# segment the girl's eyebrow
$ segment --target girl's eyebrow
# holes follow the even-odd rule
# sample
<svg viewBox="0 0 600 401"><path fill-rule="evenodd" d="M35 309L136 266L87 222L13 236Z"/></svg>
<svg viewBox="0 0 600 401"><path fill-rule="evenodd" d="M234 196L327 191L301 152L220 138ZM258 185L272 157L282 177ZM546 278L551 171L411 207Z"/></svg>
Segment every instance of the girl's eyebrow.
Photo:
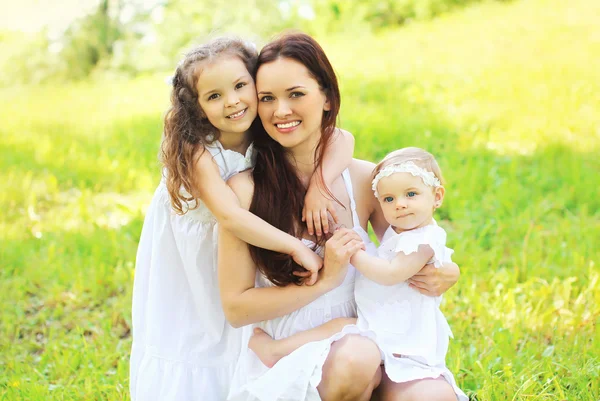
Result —
<svg viewBox="0 0 600 401"><path fill-rule="evenodd" d="M219 91L219 89L213 89L209 91L207 91L202 93L202 96L208 95ZM234 84L237 83L242 80L248 77L246 76L248 75L243 75L233 81Z"/></svg>

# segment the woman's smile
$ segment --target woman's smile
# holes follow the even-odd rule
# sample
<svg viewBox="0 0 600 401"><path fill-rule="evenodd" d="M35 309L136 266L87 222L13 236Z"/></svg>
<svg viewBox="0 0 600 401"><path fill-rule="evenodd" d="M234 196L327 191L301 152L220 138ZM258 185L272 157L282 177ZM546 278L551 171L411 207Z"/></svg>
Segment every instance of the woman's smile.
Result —
<svg viewBox="0 0 600 401"><path fill-rule="evenodd" d="M274 124L279 132L283 133L287 133L291 132L295 130L300 126L301 122L300 120L293 120L295 121L283 122Z"/></svg>

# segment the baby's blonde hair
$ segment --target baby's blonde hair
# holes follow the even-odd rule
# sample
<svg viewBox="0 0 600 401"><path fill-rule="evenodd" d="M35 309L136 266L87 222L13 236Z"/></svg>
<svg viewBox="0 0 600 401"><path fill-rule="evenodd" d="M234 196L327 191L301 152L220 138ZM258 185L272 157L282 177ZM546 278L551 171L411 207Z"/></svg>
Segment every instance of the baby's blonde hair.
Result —
<svg viewBox="0 0 600 401"><path fill-rule="evenodd" d="M372 173L372 178L374 178L381 170L387 166L395 164L400 164L405 162L412 161L415 165L433 173L440 181L443 186L445 183L441 170L434 156L428 152L420 148L414 147L407 147L392 152L385 156L383 160L377 164Z"/></svg>

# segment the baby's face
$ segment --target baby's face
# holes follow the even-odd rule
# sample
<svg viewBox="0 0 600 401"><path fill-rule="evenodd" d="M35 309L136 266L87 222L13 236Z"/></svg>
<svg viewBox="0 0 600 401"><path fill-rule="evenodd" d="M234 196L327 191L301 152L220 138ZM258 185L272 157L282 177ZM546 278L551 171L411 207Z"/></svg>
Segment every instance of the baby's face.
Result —
<svg viewBox="0 0 600 401"><path fill-rule="evenodd" d="M383 211L386 221L398 232L406 231L425 226L432 223L433 214L436 208L440 206L443 199L443 187L435 188L425 185L422 179L405 172L398 172L386 177L381 178L377 186L377 190L379 194L379 201Z"/></svg>

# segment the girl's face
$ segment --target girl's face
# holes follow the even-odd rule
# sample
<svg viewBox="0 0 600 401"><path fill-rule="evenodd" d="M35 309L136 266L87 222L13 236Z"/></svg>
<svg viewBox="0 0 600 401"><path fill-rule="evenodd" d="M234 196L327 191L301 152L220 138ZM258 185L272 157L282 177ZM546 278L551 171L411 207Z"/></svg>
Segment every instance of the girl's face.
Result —
<svg viewBox="0 0 600 401"><path fill-rule="evenodd" d="M377 190L379 194L379 201L383 211L386 221L398 232L406 231L425 226L432 223L432 217L435 209L441 206L444 195L444 187L433 188L425 184L421 178L405 172L398 172L386 177L381 178L377 186Z"/></svg>
<svg viewBox="0 0 600 401"><path fill-rule="evenodd" d="M294 148L305 143L312 145L320 140L323 112L329 110L329 102L316 81L303 64L288 58L279 58L272 62L261 65L257 73L258 113L266 132L276 141L286 148Z"/></svg>
<svg viewBox="0 0 600 401"><path fill-rule="evenodd" d="M250 127L257 114L257 106L256 89L252 78L243 62L237 56L225 55L205 65L197 81L197 85L199 104L211 124L217 128L223 135L245 133Z"/></svg>

